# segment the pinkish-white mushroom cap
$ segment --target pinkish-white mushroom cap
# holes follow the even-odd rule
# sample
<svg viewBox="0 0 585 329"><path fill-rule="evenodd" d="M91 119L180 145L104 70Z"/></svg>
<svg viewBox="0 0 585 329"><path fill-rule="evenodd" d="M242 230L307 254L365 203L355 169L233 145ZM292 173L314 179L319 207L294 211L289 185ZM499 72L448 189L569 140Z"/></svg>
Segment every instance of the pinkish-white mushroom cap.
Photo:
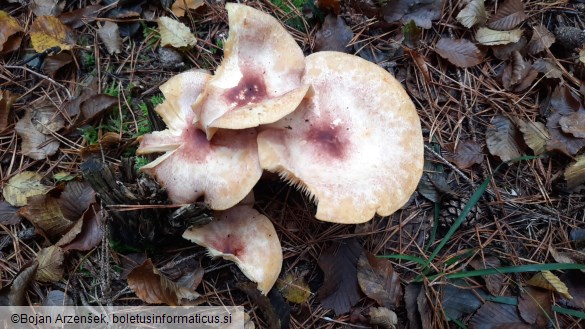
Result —
<svg viewBox="0 0 585 329"><path fill-rule="evenodd" d="M211 138L218 128L241 129L255 127L261 124L274 122L293 111L301 101L309 87L301 84L301 79L304 68L304 54L293 38L274 17L250 7L229 2L226 6L229 18L229 36L225 43L224 59L201 96L193 106L198 118L198 125L206 130L208 138Z"/></svg>
<svg viewBox="0 0 585 329"><path fill-rule="evenodd" d="M166 101L155 109L167 124L169 129L145 135L141 138L137 154L143 154L159 152L167 152L140 170L153 176L167 191L170 200L176 204L191 203L202 197L213 210L224 210L234 206L248 194L261 176L262 170L259 165L255 130L251 129L218 132L213 140L207 140L205 133L192 124L196 114L192 111L191 105L201 92L205 84L209 79L209 75L194 70L173 77L161 87Z"/></svg>
<svg viewBox="0 0 585 329"><path fill-rule="evenodd" d="M219 256L234 262L248 278L258 284L258 289L264 294L268 293L276 281L281 270L283 259L282 249L274 227L268 218L249 206L236 206L226 211L216 212L215 220L204 226L197 228L193 227L188 229L184 232L183 237L197 244L207 248L210 256L215 257Z"/></svg>
<svg viewBox="0 0 585 329"><path fill-rule="evenodd" d="M420 120L412 102L401 85L387 72L378 66L355 56L334 52L319 52L306 57L306 69L303 82L311 85L315 93L303 101L297 110L279 121L269 125L258 136L260 161L262 168L275 172L311 195L318 203L316 218L325 221L341 223L360 223L370 220L376 214L387 216L403 206L414 191L422 175L423 163L423 142Z"/></svg>

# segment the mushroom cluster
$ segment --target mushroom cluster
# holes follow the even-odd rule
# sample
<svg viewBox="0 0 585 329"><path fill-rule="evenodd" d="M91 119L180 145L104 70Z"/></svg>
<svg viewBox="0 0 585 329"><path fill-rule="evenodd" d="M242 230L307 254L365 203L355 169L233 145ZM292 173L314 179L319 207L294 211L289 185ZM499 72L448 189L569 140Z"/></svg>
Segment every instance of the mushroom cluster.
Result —
<svg viewBox="0 0 585 329"><path fill-rule="evenodd" d="M375 215L388 216L404 205L414 191L422 174L423 162L423 142L419 117L412 102L398 81L382 68L358 57L338 52L317 52L306 57L293 38L274 17L244 5L229 3L225 5L228 12L230 32L225 44L224 59L213 76L204 71L189 71L176 75L160 87L167 101L155 108L169 128L142 137L137 154L166 152L141 170L155 178L167 190L170 201L179 204L191 203L201 199L212 209L217 211L215 221L203 227L187 229L183 237L208 248L209 254L234 261L248 278L257 283L261 292L266 294L276 281L282 265L282 251L274 228L270 220L253 209L252 205L240 203L252 190L264 170L279 173L281 177L308 194L317 204L316 218L323 221L342 223L361 223L372 219Z"/></svg>

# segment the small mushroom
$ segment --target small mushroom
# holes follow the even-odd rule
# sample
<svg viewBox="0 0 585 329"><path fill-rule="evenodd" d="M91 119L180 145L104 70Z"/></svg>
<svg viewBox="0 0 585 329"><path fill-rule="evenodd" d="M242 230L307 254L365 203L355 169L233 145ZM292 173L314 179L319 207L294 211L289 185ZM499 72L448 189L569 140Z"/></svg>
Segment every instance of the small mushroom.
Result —
<svg viewBox="0 0 585 329"><path fill-rule="evenodd" d="M414 105L401 85L385 70L374 64L354 56L336 52L318 52L307 57L303 83L312 85L314 93L302 101L297 110L277 122L266 126L258 136L259 154L262 168L275 172L313 197L318 204L316 218L325 221L341 223L360 223L370 220L377 213L382 216L388 216L404 205L414 191L422 175L423 163L423 142L420 121Z"/></svg>
<svg viewBox="0 0 585 329"><path fill-rule="evenodd" d="M203 196L206 203L214 210L225 210L235 205L249 193L260 177L262 172L259 163L255 130L249 129L233 131L223 130L217 133L213 140L207 140L205 133L192 124L195 114L192 110L191 105L201 92L209 78L208 74L198 71L189 71L175 76L160 87L166 99L164 103L157 106L156 110L168 126L167 130L147 134L141 138L137 154L144 154L158 152L167 152L151 163L141 168L142 171L155 177L160 184L166 188L170 200L174 203L191 203Z"/></svg>
<svg viewBox="0 0 585 329"><path fill-rule="evenodd" d="M276 121L294 110L304 97L309 87L300 83L304 67L304 54L293 38L274 17L250 7L229 2L226 6L229 18L229 36L225 43L224 60L193 107L197 115L198 125L207 132L207 138L211 138L218 128L237 129L249 128Z"/></svg>
<svg viewBox="0 0 585 329"><path fill-rule="evenodd" d="M258 284L258 289L264 294L268 293L276 281L281 270L283 259L282 249L274 227L268 218L249 206L242 206L238 205L226 211L216 212L214 221L202 227L191 227L184 232L183 238L207 248L210 256L223 258L234 262L248 278Z"/></svg>

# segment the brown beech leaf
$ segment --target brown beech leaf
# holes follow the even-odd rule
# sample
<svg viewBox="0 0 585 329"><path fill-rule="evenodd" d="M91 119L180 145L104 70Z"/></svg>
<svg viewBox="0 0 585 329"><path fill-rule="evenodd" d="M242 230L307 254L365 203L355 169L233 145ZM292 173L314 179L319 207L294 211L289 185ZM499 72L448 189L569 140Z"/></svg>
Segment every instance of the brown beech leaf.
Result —
<svg viewBox="0 0 585 329"><path fill-rule="evenodd" d="M496 296L500 294L503 286L506 282L506 275L499 273L501 274L488 275L482 276L486 284L486 288L491 294ZM487 256L482 259L477 258L472 260L469 265L476 270L491 269L502 267L499 258L492 256Z"/></svg>
<svg viewBox="0 0 585 329"><path fill-rule="evenodd" d="M482 150L482 148L480 144L471 140L466 140L458 143L453 153L446 156L448 160L455 163L458 167L462 169L466 169L470 167L475 164L482 164L484 156Z"/></svg>
<svg viewBox="0 0 585 329"><path fill-rule="evenodd" d="M7 90L0 90L0 132L4 130L8 127L8 121L12 108L13 103L15 102L18 96L14 94Z"/></svg>
<svg viewBox="0 0 585 329"><path fill-rule="evenodd" d="M585 311L585 273L577 270L569 270L562 274L561 279L566 284L569 294L574 298L566 300L567 304L571 307L574 307Z"/></svg>
<svg viewBox="0 0 585 329"><path fill-rule="evenodd" d="M477 30L475 35L476 41L481 44L490 46L499 45L503 45L511 43L515 43L519 41L524 31L520 28L508 31L501 31L489 29L489 28L482 27Z"/></svg>
<svg viewBox="0 0 585 329"><path fill-rule="evenodd" d="M540 155L546 151L546 145L551 138L549 133L547 129L543 123L539 122L534 122L519 120L516 121L520 131L522 132L525 143L532 149L535 155Z"/></svg>
<svg viewBox="0 0 585 329"><path fill-rule="evenodd" d="M0 289L0 306L27 306L26 294L29 284L34 280L39 264L35 261L21 269L11 283Z"/></svg>
<svg viewBox="0 0 585 329"><path fill-rule="evenodd" d="M553 246L549 247L549 252L556 262L560 263L575 264L573 263L581 264L585 264L585 252L581 252L576 250L566 249L566 251L562 252L557 251Z"/></svg>
<svg viewBox="0 0 585 329"><path fill-rule="evenodd" d="M441 38L436 45L435 50L439 55L458 67L465 68L480 64L484 57L484 53L470 41L466 39L459 39Z"/></svg>
<svg viewBox="0 0 585 329"><path fill-rule="evenodd" d="M75 303L71 297L63 291L59 290L50 290L47 294L43 299L42 306L75 306Z"/></svg>
<svg viewBox="0 0 585 329"><path fill-rule="evenodd" d="M41 183L42 177L40 174L29 171L24 171L12 177L4 187L3 196L8 203L16 207L20 207L27 204L27 198L32 196L44 194L51 188Z"/></svg>
<svg viewBox="0 0 585 329"><path fill-rule="evenodd" d="M415 329L422 329L421 315L419 310L417 301L418 297L421 293L424 294L424 290L422 284L416 283L409 283L405 288L405 292L404 296L405 302L405 307L407 311L407 316L410 328Z"/></svg>
<svg viewBox="0 0 585 329"><path fill-rule="evenodd" d="M354 304L358 302L360 298L360 291L357 276L357 264L359 257L362 252L362 248L356 239L348 239L332 245L324 251L323 251L318 260L319 267L323 270L325 278L324 284L318 291L319 298L324 308L333 309L336 314L342 314L348 312Z"/></svg>
<svg viewBox="0 0 585 329"><path fill-rule="evenodd" d="M328 10L332 12L337 15L340 13L341 5L341 0L319 0L315 1L317 7L322 10Z"/></svg>
<svg viewBox="0 0 585 329"><path fill-rule="evenodd" d="M555 111L557 113L564 115L568 115L572 113L576 112L582 107L579 98L572 93L569 88L565 85L560 85L554 90L550 100L550 105Z"/></svg>
<svg viewBox="0 0 585 329"><path fill-rule="evenodd" d="M103 238L104 234L104 230L103 225L104 221L98 204L94 203L91 207L89 207L83 215L84 216L77 221L83 224L80 231L73 240L62 246L65 251L72 250L78 250L85 251L90 250L99 245Z"/></svg>
<svg viewBox="0 0 585 329"><path fill-rule="evenodd" d="M547 58L539 58L533 63L532 67L539 72L544 74L548 78L553 78L560 79L563 74L556 63L552 60Z"/></svg>
<svg viewBox="0 0 585 329"><path fill-rule="evenodd" d="M516 305L503 304L492 302L485 302L482 306L472 318L470 322L470 328L475 329L531 329L532 326L524 323L517 311Z"/></svg>
<svg viewBox="0 0 585 329"><path fill-rule="evenodd" d="M518 41L501 45L495 45L491 47L493 53L495 57L501 60L507 60L511 57L513 52L517 51L522 53L525 48L527 43L527 39L522 36Z"/></svg>
<svg viewBox="0 0 585 329"><path fill-rule="evenodd" d="M552 151L558 151L568 155L574 155L578 153L585 145L585 138L576 138L570 134L564 133L561 129L559 123L563 116L560 112L555 112L547 118L546 126L551 136L551 138L548 142L546 146L547 150Z"/></svg>
<svg viewBox="0 0 585 329"><path fill-rule="evenodd" d="M465 280L455 280L447 282L449 283L443 286L441 297L441 303L444 312L448 320L454 320L459 319L463 316L475 312L481 305L483 298L485 298L486 294L483 290L471 287Z"/></svg>
<svg viewBox="0 0 585 329"><path fill-rule="evenodd" d="M19 120L16 124L15 129L18 135L22 138L21 149L22 154L36 160L41 160L56 153L59 147L60 143L58 140L49 135L45 135L36 129L32 121L35 111L30 109L27 109L24 117Z"/></svg>
<svg viewBox="0 0 585 329"><path fill-rule="evenodd" d="M552 317L552 294L550 291L542 289L530 287L525 287L522 292L518 300L518 310L523 320L540 328L545 328L549 321L548 319Z"/></svg>
<svg viewBox="0 0 585 329"><path fill-rule="evenodd" d="M109 54L117 54L122 51L121 46L122 48L122 40L119 33L119 29L118 25L114 22L110 21L106 21L97 31L98 35L105 46Z"/></svg>
<svg viewBox="0 0 585 329"><path fill-rule="evenodd" d="M22 221L21 220L17 213L18 208L14 207L7 202L2 200L1 202L0 200L0 224L3 225L14 225L18 224Z"/></svg>
<svg viewBox="0 0 585 329"><path fill-rule="evenodd" d="M486 131L486 141L488 149L492 155L498 156L503 161L507 161L519 157L521 154L520 147L517 141L519 136L518 132L510 120L506 117L500 115L496 115L492 119Z"/></svg>
<svg viewBox="0 0 585 329"><path fill-rule="evenodd" d="M432 21L439 19L442 11L443 1L441 0L427 0L423 1L415 0L398 0L396 1L392 1L387 3L380 8L380 13L385 21L390 22L400 21L408 22L412 20L416 23L416 25L422 28L428 29L432 27Z"/></svg>
<svg viewBox="0 0 585 329"><path fill-rule="evenodd" d="M61 14L59 17L62 23L74 29L79 28L83 26L96 20L97 16L98 18L99 11L104 7L100 5L89 5L82 8L77 9L72 11Z"/></svg>
<svg viewBox="0 0 585 329"><path fill-rule="evenodd" d="M524 90L532 86L532 84L538 75L538 71L532 68L530 62L525 61L521 54L515 50L512 54L511 59L507 64L503 71L502 78L503 86L508 90L519 92Z"/></svg>
<svg viewBox="0 0 585 329"><path fill-rule="evenodd" d="M555 38L554 34L549 31L544 25L539 25L534 28L532 37L527 46L528 53L533 55L539 53L548 48L555 42Z"/></svg>
<svg viewBox="0 0 585 329"><path fill-rule="evenodd" d="M342 17L331 14L326 16L321 28L316 32L314 51L329 51L350 52L352 47L348 45L351 41L353 37L353 32L346 24Z"/></svg>
<svg viewBox="0 0 585 329"><path fill-rule="evenodd" d="M20 45L22 39L20 34L23 30L19 23L16 19L12 17L6 12L0 10L0 54L8 53L17 49Z"/></svg>
<svg viewBox="0 0 585 329"><path fill-rule="evenodd" d="M470 28L476 25L484 25L487 19L487 15L485 7L484 0L471 0L459 13L456 18L464 27Z"/></svg>
<svg viewBox="0 0 585 329"><path fill-rule="evenodd" d="M178 17L183 17L188 10L194 10L204 5L206 1L202 0L177 0L172 4L171 9L171 11Z"/></svg>
<svg viewBox="0 0 585 329"><path fill-rule="evenodd" d="M80 106L80 111L83 117L83 122L86 123L99 117L105 110L118 103L118 98L105 94L97 94L95 95L90 95L87 99L83 100Z"/></svg>
<svg viewBox="0 0 585 329"><path fill-rule="evenodd" d="M33 22L31 26L30 33L31 42L35 51L39 53L54 47L59 47L63 50L70 50L75 43L73 33L70 28L64 25L58 18L51 16L38 16Z"/></svg>
<svg viewBox="0 0 585 329"><path fill-rule="evenodd" d="M487 26L492 29L505 31L506 30L510 30L514 28L524 21L527 17L524 11L524 5L521 0L505 0L498 8L496 14L491 17L488 22Z"/></svg>
<svg viewBox="0 0 585 329"><path fill-rule="evenodd" d="M183 287L172 281L162 274L159 270L155 268L151 260L147 259L143 264L132 269L127 278L128 285L136 294L143 301L150 304L166 304L170 306L176 306L181 304L183 299L192 300L198 299L200 295L189 287Z"/></svg>
<svg viewBox="0 0 585 329"><path fill-rule="evenodd" d="M550 271L542 271L535 274L527 283L528 285L541 288L558 293L567 299L573 299L573 297L569 294L567 286L554 274Z"/></svg>
<svg viewBox="0 0 585 329"><path fill-rule="evenodd" d="M31 121L32 124L37 131L43 134L48 135L52 134L64 127L65 123L64 119L58 109L51 104L43 104L37 107L36 107L32 114Z"/></svg>
<svg viewBox="0 0 585 329"><path fill-rule="evenodd" d="M585 138L585 109L581 109L578 111L565 116L563 116L559 119L559 123L561 128L564 133L570 134L577 138Z"/></svg>
<svg viewBox="0 0 585 329"><path fill-rule="evenodd" d="M30 6L33 13L37 16L58 16L63 10L65 5L65 1L59 0L33 0Z"/></svg>
<svg viewBox="0 0 585 329"><path fill-rule="evenodd" d="M64 234L74 226L75 222L64 217L62 212L56 199L48 195L36 195L28 197L28 201L27 205L19 210L19 214L29 220L33 225L41 230L49 238L55 238Z"/></svg>
<svg viewBox="0 0 585 329"><path fill-rule="evenodd" d="M398 307L402 299L403 294L399 276L394 270L390 260L378 258L374 255L364 251L359 258L357 265L357 276L359 285L362 291L365 295L374 300L381 306L392 309Z"/></svg>
<svg viewBox="0 0 585 329"><path fill-rule="evenodd" d="M95 201L95 192L89 183L85 182L71 181L65 187L57 201L62 212L65 218L74 221L80 218L84 213Z"/></svg>
<svg viewBox="0 0 585 329"><path fill-rule="evenodd" d="M39 265L36 274L36 280L42 282L56 282L62 279L64 272L63 266L64 254L63 250L57 246L50 246L39 251L37 255L37 260Z"/></svg>
<svg viewBox="0 0 585 329"><path fill-rule="evenodd" d="M564 176L567 183L567 187L570 189L574 189L580 185L585 183L585 155L576 158L577 161L569 166L565 171Z"/></svg>
<svg viewBox="0 0 585 329"><path fill-rule="evenodd" d="M289 273L282 278L277 280L276 285L277 290L281 292L283 296L287 301L297 304L302 304L308 301L311 295L311 290L309 286L304 277L295 272Z"/></svg>
<svg viewBox="0 0 585 329"><path fill-rule="evenodd" d="M54 77L58 70L65 66L73 61L72 56L67 53L64 52L48 57L43 61L42 69L45 74L51 77Z"/></svg>
<svg viewBox="0 0 585 329"><path fill-rule="evenodd" d="M398 322L398 318L395 312L385 307L371 307L369 311L370 324L378 326L385 329L395 329Z"/></svg>

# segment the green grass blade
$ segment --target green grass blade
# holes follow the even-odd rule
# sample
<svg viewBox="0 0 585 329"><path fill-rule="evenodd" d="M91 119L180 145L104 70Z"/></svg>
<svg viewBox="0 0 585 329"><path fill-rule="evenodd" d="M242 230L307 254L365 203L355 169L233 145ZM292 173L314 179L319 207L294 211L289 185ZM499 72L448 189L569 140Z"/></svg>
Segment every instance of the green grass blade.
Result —
<svg viewBox="0 0 585 329"><path fill-rule="evenodd" d="M559 313L575 317L581 319L585 320L585 313L575 310L565 308L555 305L553 305L553 311Z"/></svg>
<svg viewBox="0 0 585 329"><path fill-rule="evenodd" d="M449 274L439 274L428 277L430 281L434 280L440 277L447 279L451 279L464 278L488 275L511 273L516 273L535 272L547 270L552 271L556 270L585 269L585 264L550 263L552 264L534 264L514 266L467 271Z"/></svg>

